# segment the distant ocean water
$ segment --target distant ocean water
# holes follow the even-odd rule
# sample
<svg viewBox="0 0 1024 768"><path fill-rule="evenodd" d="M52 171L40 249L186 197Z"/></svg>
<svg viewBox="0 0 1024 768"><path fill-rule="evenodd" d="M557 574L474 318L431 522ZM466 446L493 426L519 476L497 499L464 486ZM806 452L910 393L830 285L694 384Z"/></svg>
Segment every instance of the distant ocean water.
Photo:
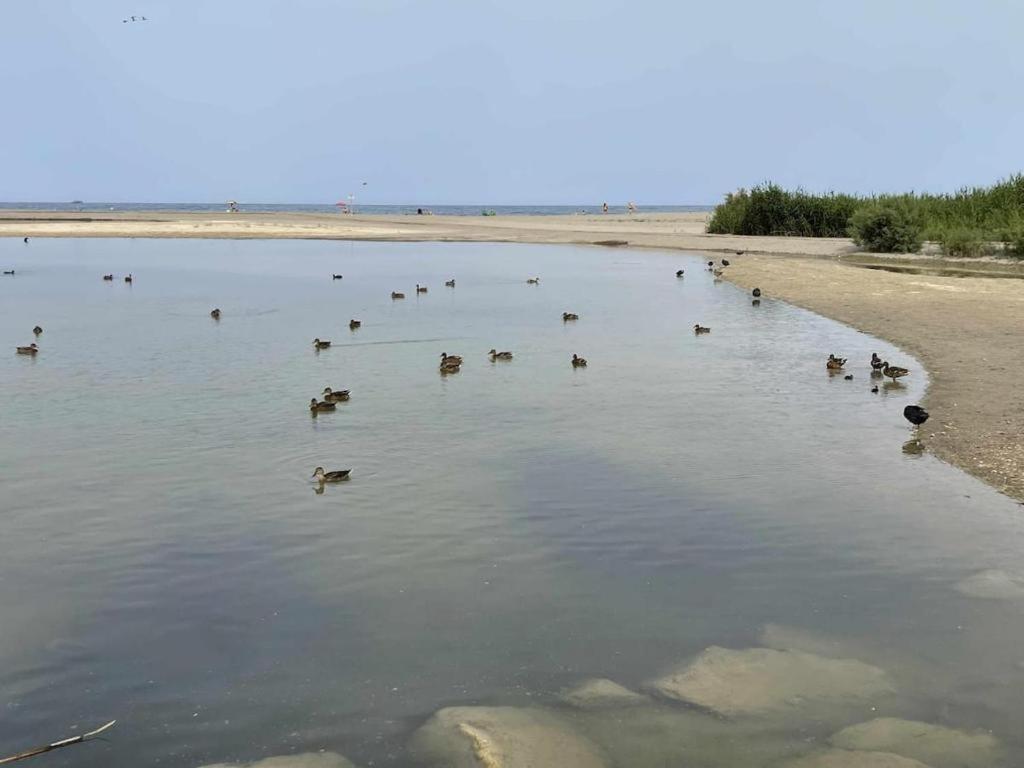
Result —
<svg viewBox="0 0 1024 768"><path fill-rule="evenodd" d="M601 213L601 204L582 205L386 205L362 204L355 202L355 213L400 215L415 214L418 208L440 215L479 216L485 211L501 215L563 215L579 213ZM143 203L121 202L0 202L0 209L51 211L65 212L144 211L218 212L227 210L227 203ZM238 202L238 206L241 212L273 212L338 213L336 204L271 204ZM680 212L705 212L713 210L713 206L687 205L640 205L636 210L641 213ZM610 206L609 213L626 213L625 206Z"/></svg>

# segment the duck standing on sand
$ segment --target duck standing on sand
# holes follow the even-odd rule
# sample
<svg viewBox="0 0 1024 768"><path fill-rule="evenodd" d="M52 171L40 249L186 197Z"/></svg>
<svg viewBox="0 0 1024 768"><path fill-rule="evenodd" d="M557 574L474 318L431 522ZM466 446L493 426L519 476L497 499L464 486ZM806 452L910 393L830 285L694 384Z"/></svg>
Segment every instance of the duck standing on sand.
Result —
<svg viewBox="0 0 1024 768"><path fill-rule="evenodd" d="M698 335L710 333L711 331L710 327L701 326L699 323L694 325L694 331L695 335Z"/></svg>
<svg viewBox="0 0 1024 768"><path fill-rule="evenodd" d="M727 259L723 259L722 258L721 263L723 267L727 267L731 264L730 263Z"/></svg>
<svg viewBox="0 0 1024 768"><path fill-rule="evenodd" d="M930 415L925 409L917 405L909 405L904 408L903 415L907 420L916 426L921 426L929 419Z"/></svg>
<svg viewBox="0 0 1024 768"><path fill-rule="evenodd" d="M574 353L572 357L571 363L573 368L587 367L587 359L580 357Z"/></svg>
<svg viewBox="0 0 1024 768"><path fill-rule="evenodd" d="M38 350L36 343L32 343L27 346L20 346L16 347L16 353L22 355L26 355L33 356L37 354Z"/></svg>
<svg viewBox="0 0 1024 768"><path fill-rule="evenodd" d="M320 412L328 412L336 410L336 406L333 402L321 401L318 402L316 398L312 398L310 404L310 410L314 415Z"/></svg>
<svg viewBox="0 0 1024 768"><path fill-rule="evenodd" d="M327 472L323 467L317 466L312 477L318 480L321 484L338 482L348 480L352 469L339 470Z"/></svg>
<svg viewBox="0 0 1024 768"><path fill-rule="evenodd" d="M488 353L492 362L499 360L508 361L513 359L513 353L509 351L505 351L499 352L492 348Z"/></svg>
<svg viewBox="0 0 1024 768"><path fill-rule="evenodd" d="M895 384L897 379L909 375L909 370L905 368L896 366L891 366L887 361L883 361L882 372L884 376L892 379Z"/></svg>
<svg viewBox="0 0 1024 768"><path fill-rule="evenodd" d="M331 348L332 341L322 340L318 339L320 338L315 338L312 343L316 350Z"/></svg>
<svg viewBox="0 0 1024 768"><path fill-rule="evenodd" d="M33 328L33 331L34 335L38 337L38 336L42 334L43 330L41 326L38 325Z"/></svg>
<svg viewBox="0 0 1024 768"><path fill-rule="evenodd" d="M333 391L330 387L326 387L322 394L325 402L329 403L346 402L350 400L350 390Z"/></svg>
<svg viewBox="0 0 1024 768"><path fill-rule="evenodd" d="M762 294L761 290L759 287L755 287L752 291L752 296L755 298L760 298Z"/></svg>

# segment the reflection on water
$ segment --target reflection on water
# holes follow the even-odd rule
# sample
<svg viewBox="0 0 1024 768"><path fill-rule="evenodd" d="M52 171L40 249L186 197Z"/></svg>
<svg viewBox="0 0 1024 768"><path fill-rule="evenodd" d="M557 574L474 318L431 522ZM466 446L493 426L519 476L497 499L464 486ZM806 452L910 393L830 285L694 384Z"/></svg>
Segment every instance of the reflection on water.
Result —
<svg viewBox="0 0 1024 768"><path fill-rule="evenodd" d="M3 557L0 561L0 755L49 739L71 726L121 718L112 741L48 756L53 765L165 764L196 765L326 749L363 764L406 766L447 749L448 707L487 706L461 715L459 738L512 724L529 735L567 722L613 765L730 764L774 765L821 746L838 729L881 716L992 731L1017 764L1024 754L1016 718L1024 704L1021 603L1011 589L990 600L953 586L980 571L1014 572L1024 534L1015 504L929 456L907 456L903 406L919 400L927 381L917 362L883 342L768 298L755 308L745 294L677 254L511 245L33 239L30 250L0 242L0 262L17 267L17 281L0 281L0 358ZM635 692L710 647L773 647L766 625L793 627L783 647L856 659L886 671L894 695L772 724L724 721L660 696L630 712L565 711L558 693L588 678L607 678ZM873 350L914 373L874 395L867 362ZM353 391L345 407L310 419L308 402L326 386ZM314 467L353 468L352 481L325 489L309 480ZM13 355L37 322L46 329L36 361ZM848 358L852 382L824 370L829 351ZM440 352L464 356L459 376L438 376ZM514 351L512 362L491 365L491 348ZM317 334L336 343L318 355L309 343ZM573 352L590 360L586 371L572 370ZM133 285L100 280L132 271ZM355 339L346 328L353 316L364 321ZM698 322L715 330L697 339ZM567 307L581 320L561 322Z"/></svg>

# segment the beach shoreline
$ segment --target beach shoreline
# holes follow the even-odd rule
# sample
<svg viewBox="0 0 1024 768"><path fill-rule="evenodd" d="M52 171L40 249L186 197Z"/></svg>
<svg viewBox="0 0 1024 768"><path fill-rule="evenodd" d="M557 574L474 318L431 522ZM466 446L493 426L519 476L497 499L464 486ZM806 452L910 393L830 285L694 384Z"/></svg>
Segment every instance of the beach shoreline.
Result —
<svg viewBox="0 0 1024 768"><path fill-rule="evenodd" d="M920 431L925 448L941 459L968 472L1017 500L1024 500L1024 395L1017 384L1024 372L1024 290L1014 278L1024 276L1024 265L993 259L951 260L931 256L889 257L860 254L850 240L839 238L757 237L705 234L708 213L651 213L599 215L462 217L458 216L340 215L300 213L61 212L0 210L0 237L313 239L617 245L710 254L731 261L725 277L745 289L760 287L766 298L781 299L896 344L921 361L932 378L924 403L933 417ZM850 371L866 378L867 361L852 361Z"/></svg>

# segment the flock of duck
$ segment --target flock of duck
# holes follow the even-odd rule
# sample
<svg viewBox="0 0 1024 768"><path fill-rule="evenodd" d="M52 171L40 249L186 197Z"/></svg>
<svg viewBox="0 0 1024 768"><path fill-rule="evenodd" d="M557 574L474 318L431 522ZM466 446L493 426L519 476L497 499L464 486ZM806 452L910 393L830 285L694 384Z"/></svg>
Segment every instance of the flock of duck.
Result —
<svg viewBox="0 0 1024 768"><path fill-rule="evenodd" d="M350 401L350 390L334 390L327 386L321 394L321 399L311 398L309 409L312 415L334 411L338 403ZM873 352L870 363L872 377L890 377L894 383L911 372L907 368L892 365ZM317 467L312 477L320 482L321 490L324 483L339 482L350 479L351 469L325 471L323 467ZM439 372L443 376L459 373L463 362L463 357L442 352L440 357ZM923 425L931 415L919 405L907 405L904 410L904 417L915 426ZM825 369L831 373L843 372L848 359L829 353ZM713 261L707 261L707 271L712 273L717 283L730 263L727 259L722 259L719 266ZM514 353L493 348L487 353L492 362L507 362L513 359ZM17 354L34 357L40 351L37 342L15 348ZM570 362L574 369L587 367L587 360L573 352ZM312 343L316 351L331 348L332 341L315 338ZM696 323L693 328L694 334L698 336L710 333L712 328ZM579 321L579 314L567 311L562 314L563 323ZM752 304L759 307L762 294L761 288L752 289ZM349 322L349 330L354 331L361 327L362 321L352 317ZM218 322L221 317L221 310L214 307L209 316ZM405 293L398 291L391 291L391 300L405 299ZM416 295L428 293L428 287L417 284L415 288ZM32 329L37 341L44 331L38 324ZM530 277L526 282L531 285L539 285L540 277ZM445 286L455 289L455 278L445 281ZM133 283L133 276L131 272L122 279L129 284ZM113 274L105 274L102 279L109 282L115 279ZM677 279L685 276L683 268L675 272ZM331 273L332 280L343 279L343 275ZM879 391L877 384L871 388L872 394ZM845 374L844 379L853 380L853 374Z"/></svg>

